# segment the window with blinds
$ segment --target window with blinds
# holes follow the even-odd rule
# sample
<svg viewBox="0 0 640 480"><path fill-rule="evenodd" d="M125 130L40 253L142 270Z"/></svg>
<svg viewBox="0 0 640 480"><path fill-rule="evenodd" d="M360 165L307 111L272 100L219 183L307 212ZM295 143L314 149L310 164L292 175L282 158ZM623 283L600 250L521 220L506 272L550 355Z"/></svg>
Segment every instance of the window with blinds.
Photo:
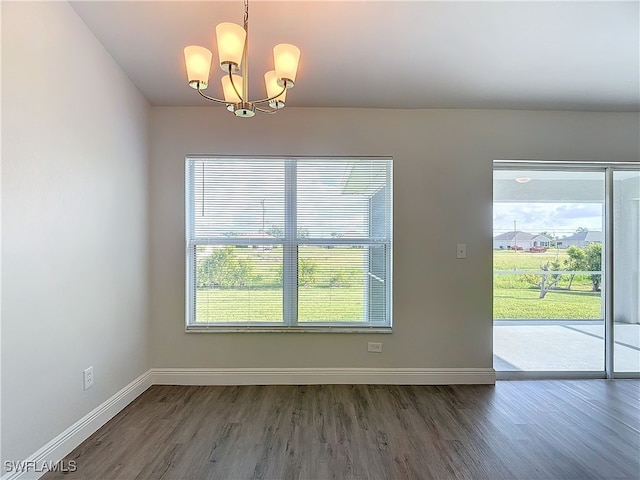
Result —
<svg viewBox="0 0 640 480"><path fill-rule="evenodd" d="M187 328L192 330L213 329L294 329L391 327L392 201L392 160L387 158L191 158L186 159Z"/></svg>

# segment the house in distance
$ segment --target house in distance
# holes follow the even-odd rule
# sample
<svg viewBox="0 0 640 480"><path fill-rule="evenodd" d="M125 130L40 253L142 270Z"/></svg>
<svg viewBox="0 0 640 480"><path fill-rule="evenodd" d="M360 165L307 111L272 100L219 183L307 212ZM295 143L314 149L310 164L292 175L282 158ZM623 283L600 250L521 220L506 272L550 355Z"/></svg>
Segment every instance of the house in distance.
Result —
<svg viewBox="0 0 640 480"><path fill-rule="evenodd" d="M493 249L504 249L523 250L528 251L532 248L550 248L552 239L546 236L538 234L533 234L521 231L511 231L495 236L493 239Z"/></svg>

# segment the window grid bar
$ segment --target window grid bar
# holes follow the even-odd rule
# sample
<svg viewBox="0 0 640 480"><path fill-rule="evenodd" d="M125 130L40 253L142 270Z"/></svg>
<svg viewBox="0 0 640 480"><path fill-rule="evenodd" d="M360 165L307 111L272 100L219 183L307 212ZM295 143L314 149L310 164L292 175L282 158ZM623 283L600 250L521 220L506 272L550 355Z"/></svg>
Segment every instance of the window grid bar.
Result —
<svg viewBox="0 0 640 480"><path fill-rule="evenodd" d="M296 325L298 316L298 281L297 274L298 250L296 241L297 237L297 169L296 162L292 160L288 160L285 165L285 236L283 266L283 316L284 324L289 326Z"/></svg>
<svg viewBox="0 0 640 480"><path fill-rule="evenodd" d="M386 166L386 180L385 201L385 225L386 235L389 240L388 249L389 249L385 257L385 266L388 280L392 278L392 257L391 244L393 232L392 229L393 222L392 217L393 213L392 208L392 172L391 165L389 162ZM388 281L385 286L386 305L385 306L385 321L391 328L392 324L392 301L393 297L392 292L392 282Z"/></svg>
<svg viewBox="0 0 640 480"><path fill-rule="evenodd" d="M197 245L245 245L249 246L258 245L284 245L288 243L286 238L261 238L247 239L239 237L195 237L188 240L190 244ZM390 239L384 239L366 238L339 238L335 239L319 238L305 238L293 239L293 242L298 245L345 245L349 246L354 245L374 245L379 246L390 245Z"/></svg>
<svg viewBox="0 0 640 480"><path fill-rule="evenodd" d="M190 240L193 236L193 232L195 223L194 214L195 202L193 189L191 187L194 183L194 165L191 160L186 163L185 182L185 189L186 195L185 208L185 212L187 245L185 294L192 297L185 302L185 308L186 326L195 323L196 317L196 299L195 264L196 259L195 254L195 247Z"/></svg>

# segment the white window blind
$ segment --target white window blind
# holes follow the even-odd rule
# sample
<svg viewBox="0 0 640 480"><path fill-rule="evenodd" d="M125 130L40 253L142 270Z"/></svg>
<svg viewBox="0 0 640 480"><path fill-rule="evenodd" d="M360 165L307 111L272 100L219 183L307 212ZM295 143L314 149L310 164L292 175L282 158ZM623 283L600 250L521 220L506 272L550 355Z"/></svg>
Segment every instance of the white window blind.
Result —
<svg viewBox="0 0 640 480"><path fill-rule="evenodd" d="M187 327L260 327L264 328L367 327L391 327L392 181L392 161L386 158L186 158Z"/></svg>

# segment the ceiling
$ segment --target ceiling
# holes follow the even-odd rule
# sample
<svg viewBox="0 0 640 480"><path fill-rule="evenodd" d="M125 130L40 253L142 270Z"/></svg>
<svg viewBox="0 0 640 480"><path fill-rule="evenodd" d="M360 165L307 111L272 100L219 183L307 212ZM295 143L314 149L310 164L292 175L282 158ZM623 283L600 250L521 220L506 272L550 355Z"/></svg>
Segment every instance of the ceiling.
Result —
<svg viewBox="0 0 640 480"><path fill-rule="evenodd" d="M544 109L604 111L640 111L640 2L542 1L469 2L451 1L279 1L251 0L249 8L249 89L251 100L264 97L263 73L273 68L271 49L278 43L293 43L302 50L296 86L287 95L288 106L320 107ZM194 44L204 46L215 52L208 95L221 96L214 35L216 24L225 21L243 24L243 0L219 1L71 1L71 5L152 105L210 105L187 85L182 48Z"/></svg>

